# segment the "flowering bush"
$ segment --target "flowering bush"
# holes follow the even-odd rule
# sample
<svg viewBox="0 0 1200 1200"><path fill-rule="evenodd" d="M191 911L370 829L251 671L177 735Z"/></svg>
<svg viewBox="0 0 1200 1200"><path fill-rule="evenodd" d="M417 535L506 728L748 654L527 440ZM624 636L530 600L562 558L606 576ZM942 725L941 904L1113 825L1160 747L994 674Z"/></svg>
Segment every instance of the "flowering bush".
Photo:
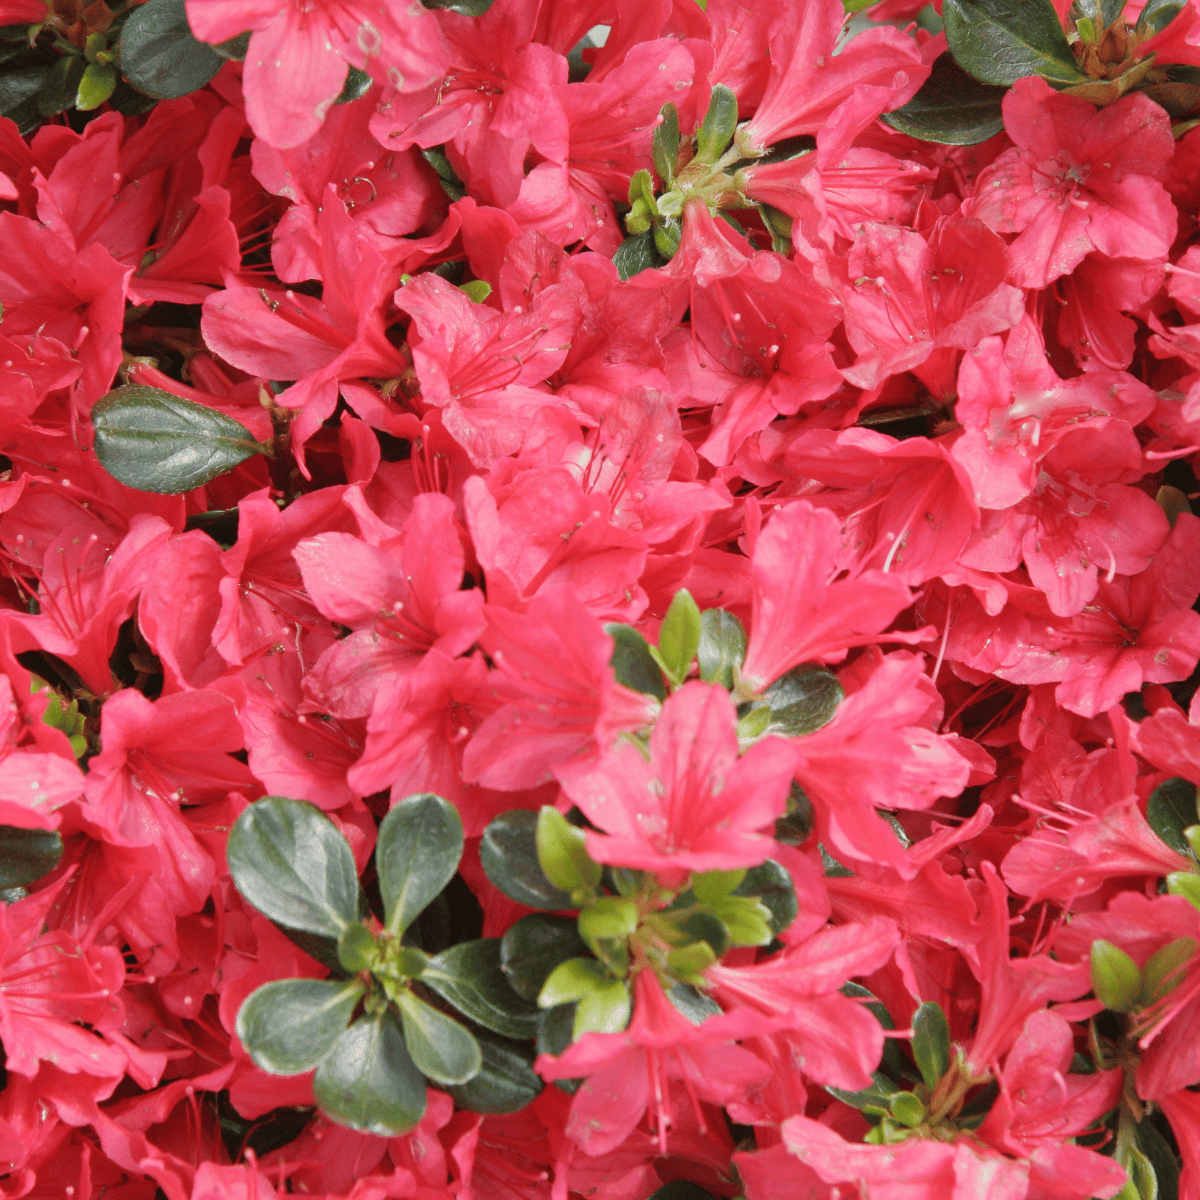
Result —
<svg viewBox="0 0 1200 1200"><path fill-rule="evenodd" d="M426 0L0 1L0 727L0 1195L94 1200L385 1200L1200 1200L1200 517L1200 248L1200 9L1195 0L866 0Z"/></svg>

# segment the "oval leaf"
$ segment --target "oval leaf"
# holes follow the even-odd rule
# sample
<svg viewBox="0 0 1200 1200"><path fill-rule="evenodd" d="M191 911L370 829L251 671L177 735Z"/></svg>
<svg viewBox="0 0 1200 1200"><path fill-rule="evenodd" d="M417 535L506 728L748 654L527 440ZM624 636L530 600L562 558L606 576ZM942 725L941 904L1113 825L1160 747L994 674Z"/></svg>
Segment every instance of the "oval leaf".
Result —
<svg viewBox="0 0 1200 1200"><path fill-rule="evenodd" d="M618 683L638 692L653 695L660 700L666 699L666 690L661 670L652 658L646 639L630 625L611 623L605 625L605 632L614 639L614 648L609 664Z"/></svg>
<svg viewBox="0 0 1200 1200"><path fill-rule="evenodd" d="M532 1102L542 1092L543 1082L532 1069L534 1049L488 1033L476 1033L483 1063L480 1071L465 1084L448 1086L446 1090L460 1108L483 1114L505 1114L515 1112Z"/></svg>
<svg viewBox="0 0 1200 1200"><path fill-rule="evenodd" d="M1164 843L1181 854L1188 855L1190 847L1182 831L1197 822L1197 790L1194 784L1183 778L1174 778L1164 782L1153 790L1147 802L1147 820L1153 830Z"/></svg>
<svg viewBox="0 0 1200 1200"><path fill-rule="evenodd" d="M359 916L362 900L353 853L342 834L322 812L310 804L279 797L266 797L247 807L230 831L227 847L228 867L236 885L249 902L280 926L336 939Z"/></svg>
<svg viewBox="0 0 1200 1200"><path fill-rule="evenodd" d="M1007 89L980 81L963 70L948 51L938 57L927 80L909 102L897 109L881 115L882 121L900 132L926 141L957 145L977 144L993 136L1003 128L1001 103Z"/></svg>
<svg viewBox="0 0 1200 1200"><path fill-rule="evenodd" d="M428 961L420 977L422 984L427 985L470 1019L506 1037L521 1039L534 1038L538 1010L532 999L521 996L511 987L502 968L500 939L489 938L459 943Z"/></svg>
<svg viewBox="0 0 1200 1200"><path fill-rule="evenodd" d="M12 888L36 881L56 868L62 858L63 846L61 836L55 831L7 826L0 826L0 888Z"/></svg>
<svg viewBox="0 0 1200 1200"><path fill-rule="evenodd" d="M934 1089L949 1069L950 1053L950 1040L948 1024L942 1008L936 1002L924 1002L918 1008L912 1019L913 1036L912 1047L915 1060L922 1077L929 1088Z"/></svg>
<svg viewBox="0 0 1200 1200"><path fill-rule="evenodd" d="M942 9L945 31L950 49L960 66L979 81L996 85L1008 85L1025 76L1038 75L1051 82L1070 83L1086 82L1087 78L1076 69L1074 57L1056 12L1049 0L947 0Z"/></svg>
<svg viewBox="0 0 1200 1200"><path fill-rule="evenodd" d="M463 832L461 820L455 807L431 792L408 796L393 807L380 825L375 855L387 928L395 937L401 935L416 917L453 878L462 854Z"/></svg>
<svg viewBox="0 0 1200 1200"><path fill-rule="evenodd" d="M815 664L802 664L788 672L769 686L763 694L770 707L769 731L788 737L800 737L816 731L832 720L844 696L841 684L833 673Z"/></svg>
<svg viewBox="0 0 1200 1200"><path fill-rule="evenodd" d="M775 860L768 860L747 870L745 877L732 893L736 896L755 897L770 911L769 927L773 935L777 935L789 927L798 913L798 903L794 883L789 872Z"/></svg>
<svg viewBox="0 0 1200 1200"><path fill-rule="evenodd" d="M178 494L206 484L263 449L247 428L221 412L181 398L161 389L136 384L119 387L101 399L92 409L96 453L107 472L132 489L161 494Z"/></svg>
<svg viewBox="0 0 1200 1200"><path fill-rule="evenodd" d="M538 861L536 838L538 814L527 810L513 810L498 817L487 826L480 845L481 864L489 880L508 897L528 907L555 910L576 908L570 894L550 884Z"/></svg>
<svg viewBox="0 0 1200 1200"><path fill-rule="evenodd" d="M645 270L655 268L663 262L657 251L652 233L647 231L625 239L615 252L612 260L622 280L626 280Z"/></svg>
<svg viewBox="0 0 1200 1200"><path fill-rule="evenodd" d="M404 1035L391 1009L384 1013L360 1019L343 1032L318 1068L313 1083L313 1093L322 1111L334 1121L360 1131L388 1137L413 1130L424 1114L426 1101L425 1078L415 1066L405 1044Z"/></svg>
<svg viewBox="0 0 1200 1200"><path fill-rule="evenodd" d="M293 1075L312 1070L323 1060L343 1033L363 992L363 985L358 981L323 981L308 979L289 979L264 984L249 995L239 1009L236 1022L237 1034L256 1065L274 1075Z"/></svg>
<svg viewBox="0 0 1200 1200"><path fill-rule="evenodd" d="M209 46L194 38L187 21L184 0L148 0L133 11L123 27L119 44L120 68L130 83L141 92L160 100L182 97L204 86L219 70L225 59Z"/></svg>
<svg viewBox="0 0 1200 1200"><path fill-rule="evenodd" d="M561 963L570 958L587 956L587 949L579 935L576 921L570 918L532 913L513 924L500 941L500 966L512 990L526 1000L535 1001L550 973Z"/></svg>
<svg viewBox="0 0 1200 1200"><path fill-rule="evenodd" d="M480 1048L474 1037L465 1027L418 998L410 990L400 993L399 1002L405 1043L414 1064L429 1079L444 1085L463 1084L476 1075L482 1064Z"/></svg>
<svg viewBox="0 0 1200 1200"><path fill-rule="evenodd" d="M715 683L732 690L734 674L741 666L746 652L747 640L744 627L737 617L722 609L710 609L702 611L700 636L697 652L697 659L701 679L706 682Z"/></svg>
<svg viewBox="0 0 1200 1200"><path fill-rule="evenodd" d="M694 599L686 589L680 589L674 596L660 627L656 657L666 672L676 684L681 684L686 677L697 652L701 635L701 613Z"/></svg>

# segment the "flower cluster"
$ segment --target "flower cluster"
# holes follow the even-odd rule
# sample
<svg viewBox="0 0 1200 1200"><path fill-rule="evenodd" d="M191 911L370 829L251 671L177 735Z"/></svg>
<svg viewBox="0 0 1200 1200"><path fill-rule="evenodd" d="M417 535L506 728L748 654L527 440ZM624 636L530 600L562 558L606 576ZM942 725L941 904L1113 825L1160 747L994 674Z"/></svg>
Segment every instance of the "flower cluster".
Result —
<svg viewBox="0 0 1200 1200"><path fill-rule="evenodd" d="M683 1200L1052 1200L1200 1198L1200 522L1189 503L1200 497L1200 4L965 0L885 0L850 18L841 0L460 0L150 0L141 6L0 1L0 1041L0 1196L124 1199Z"/></svg>

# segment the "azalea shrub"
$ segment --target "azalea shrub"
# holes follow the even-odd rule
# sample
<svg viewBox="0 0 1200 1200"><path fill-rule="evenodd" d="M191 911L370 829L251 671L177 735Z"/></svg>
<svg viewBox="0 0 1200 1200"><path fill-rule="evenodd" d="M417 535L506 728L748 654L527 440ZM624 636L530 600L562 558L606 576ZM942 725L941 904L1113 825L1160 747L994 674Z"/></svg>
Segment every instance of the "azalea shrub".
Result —
<svg viewBox="0 0 1200 1200"><path fill-rule="evenodd" d="M613 0L0 0L0 1062L0 1195L84 1200L585 1200L1200 1200L1200 480L1200 8L1195 0Z"/></svg>

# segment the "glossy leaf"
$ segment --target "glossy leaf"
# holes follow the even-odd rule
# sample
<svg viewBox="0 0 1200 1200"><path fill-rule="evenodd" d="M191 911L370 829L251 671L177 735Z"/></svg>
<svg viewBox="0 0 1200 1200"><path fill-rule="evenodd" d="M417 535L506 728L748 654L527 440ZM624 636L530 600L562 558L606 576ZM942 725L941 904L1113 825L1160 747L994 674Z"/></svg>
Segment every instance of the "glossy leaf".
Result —
<svg viewBox="0 0 1200 1200"><path fill-rule="evenodd" d="M1152 36L1164 30L1187 5L1183 0L1148 0L1141 12L1136 23L1136 31L1146 36Z"/></svg>
<svg viewBox="0 0 1200 1200"><path fill-rule="evenodd" d="M77 54L65 54L49 69L43 85L37 94L37 112L44 117L51 117L75 105L78 89L87 64L83 57Z"/></svg>
<svg viewBox="0 0 1200 1200"><path fill-rule="evenodd" d="M602 871L601 866L590 859L586 849L586 836L583 830L571 825L558 810L550 806L543 806L537 816L536 833L537 859L545 876L556 887L573 894L593 891L599 883Z"/></svg>
<svg viewBox="0 0 1200 1200"><path fill-rule="evenodd" d="M1003 128L1001 104L1007 88L981 82L963 69L947 51L935 61L930 76L912 99L899 108L881 115L881 120L898 131L925 141L957 145L977 144L993 136Z"/></svg>
<svg viewBox="0 0 1200 1200"><path fill-rule="evenodd" d="M48 77L49 68L42 66L10 69L0 73L0 115L14 121L21 136L29 134L40 124L41 118L38 108L37 98Z"/></svg>
<svg viewBox="0 0 1200 1200"><path fill-rule="evenodd" d="M75 98L75 106L80 112L94 110L110 98L116 88L118 77L114 67L108 64L88 63L79 81Z"/></svg>
<svg viewBox="0 0 1200 1200"><path fill-rule="evenodd" d="M414 1064L429 1079L444 1085L465 1083L479 1071L482 1061L478 1043L465 1027L417 997L410 991L402 991L398 1000L405 1043Z"/></svg>
<svg viewBox="0 0 1200 1200"><path fill-rule="evenodd" d="M364 989L360 981L324 981L309 979L286 979L265 984L250 994L238 1010L236 1028L238 1036L257 1066L274 1075L293 1075L312 1070L323 1060L345 1030Z"/></svg>
<svg viewBox="0 0 1200 1200"><path fill-rule="evenodd" d="M873 1072L871 1087L857 1091L849 1091L827 1085L826 1090L844 1103L863 1112L880 1116L890 1113L892 1097L900 1090L894 1082L878 1072Z"/></svg>
<svg viewBox="0 0 1200 1200"><path fill-rule="evenodd" d="M106 471L127 486L143 491L164 494L181 494L211 481L263 449L246 427L217 410L183 399L161 389L133 384L114 389L94 405L91 416L95 429L95 451Z"/></svg>
<svg viewBox="0 0 1200 1200"><path fill-rule="evenodd" d="M161 100L182 97L204 86L224 64L225 59L212 48L194 38L187 21L184 0L148 0L133 11L122 29L119 45L121 71L132 85L145 94Z"/></svg>
<svg viewBox="0 0 1200 1200"><path fill-rule="evenodd" d="M503 1036L518 1039L534 1038L538 1010L532 1000L517 993L510 985L502 968L500 939L488 938L458 943L429 960L420 976L422 983L435 991L470 1019Z"/></svg>
<svg viewBox="0 0 1200 1200"><path fill-rule="evenodd" d="M490 881L508 897L529 907L554 910L577 908L569 893L553 885L546 877L538 860L536 836L538 814L527 810L513 810L498 817L486 827L480 846L480 859L485 873Z"/></svg>
<svg viewBox="0 0 1200 1200"><path fill-rule="evenodd" d="M392 1010L358 1019L337 1040L316 1071L313 1083L314 1095L323 1112L338 1123L387 1138L414 1129L424 1114L426 1099L426 1079L416 1067L406 1047L404 1035Z"/></svg>
<svg viewBox="0 0 1200 1200"><path fill-rule="evenodd" d="M747 643L745 628L737 617L723 609L705 609L701 614L701 625L697 656L700 679L732 690L735 672L739 670L744 659Z"/></svg>
<svg viewBox="0 0 1200 1200"><path fill-rule="evenodd" d="M369 73L351 65L347 73L346 80L341 92L334 101L335 105L352 102L361 98L369 91L374 81Z"/></svg>
<svg viewBox="0 0 1200 1200"><path fill-rule="evenodd" d="M336 939L350 923L359 920L361 897L354 855L342 834L320 810L307 803L279 797L266 797L247 807L235 823L228 837L227 855L230 872L239 890L256 908L281 926Z"/></svg>
<svg viewBox="0 0 1200 1200"><path fill-rule="evenodd" d="M596 989L606 986L612 978L601 963L594 958L578 957L563 962L551 972L540 992L537 1001L539 1008L548 1008L579 1000Z"/></svg>
<svg viewBox="0 0 1200 1200"><path fill-rule="evenodd" d="M586 956L587 949L579 935L576 919L537 913L522 918L509 927L500 942L500 965L510 987L524 999L536 1002L538 994L553 969L569 958Z"/></svg>
<svg viewBox="0 0 1200 1200"><path fill-rule="evenodd" d="M379 828L375 857L381 895L385 906L385 925L394 936L400 936L418 915L448 883L456 872L463 848L462 824L456 808L432 792L407 796L389 811Z"/></svg>
<svg viewBox="0 0 1200 1200"><path fill-rule="evenodd" d="M912 1047L914 1058L924 1081L930 1089L935 1088L949 1068L950 1056L950 1039L948 1023L941 1006L934 1002L924 1002L917 1009L912 1019L913 1036Z"/></svg>
<svg viewBox="0 0 1200 1200"><path fill-rule="evenodd" d="M1147 821L1161 840L1173 849L1184 855L1189 853L1190 848L1183 830L1197 822L1197 787L1184 778L1174 778L1164 782L1152 791L1147 804Z"/></svg>
<svg viewBox="0 0 1200 1200"><path fill-rule="evenodd" d="M652 655L675 685L680 685L687 676L698 649L701 633L701 613L694 599L686 589L681 589L675 595L660 626L657 648L651 648Z"/></svg>
<svg viewBox="0 0 1200 1200"><path fill-rule="evenodd" d="M532 1068L534 1048L485 1032L475 1034L481 1053L481 1067L478 1073L464 1084L447 1086L446 1090L460 1108L483 1114L504 1114L517 1112L535 1099L543 1089L544 1083Z"/></svg>
<svg viewBox="0 0 1200 1200"><path fill-rule="evenodd" d="M1051 82L1072 83L1084 82L1087 78L1078 71L1061 23L1050 0L946 0L942 13L948 45L959 65L978 80L995 85L1008 85L1027 75L1039 75Z"/></svg>
<svg viewBox="0 0 1200 1200"><path fill-rule="evenodd" d="M32 828L0 826L0 888L12 888L39 880L58 866L63 852L62 838L58 832Z"/></svg>
<svg viewBox="0 0 1200 1200"><path fill-rule="evenodd" d="M666 699L666 691L662 672L652 656L645 638L632 626L614 623L604 625L605 631L613 638L614 647L610 662L616 681L624 686L641 693L653 695L660 700Z"/></svg>
<svg viewBox="0 0 1200 1200"><path fill-rule="evenodd" d="M790 873L776 861L769 860L748 869L745 877L733 891L733 895L757 898L770 912L769 926L772 934L777 935L789 927L798 914L798 903L794 884Z"/></svg>
<svg viewBox="0 0 1200 1200"><path fill-rule="evenodd" d="M615 252L612 260L622 280L626 280L645 270L654 268L660 265L662 260L657 252L653 232L647 231L625 239Z"/></svg>
<svg viewBox="0 0 1200 1200"><path fill-rule="evenodd" d="M770 731L786 737L800 737L816 731L831 721L844 697L844 691L836 676L831 672L815 664L802 664L788 672L769 686L763 694L770 707Z"/></svg>
<svg viewBox="0 0 1200 1200"><path fill-rule="evenodd" d="M694 1025L699 1026L711 1016L720 1015L723 1011L709 995L699 988L686 983L675 982L663 992L674 1008Z"/></svg>

